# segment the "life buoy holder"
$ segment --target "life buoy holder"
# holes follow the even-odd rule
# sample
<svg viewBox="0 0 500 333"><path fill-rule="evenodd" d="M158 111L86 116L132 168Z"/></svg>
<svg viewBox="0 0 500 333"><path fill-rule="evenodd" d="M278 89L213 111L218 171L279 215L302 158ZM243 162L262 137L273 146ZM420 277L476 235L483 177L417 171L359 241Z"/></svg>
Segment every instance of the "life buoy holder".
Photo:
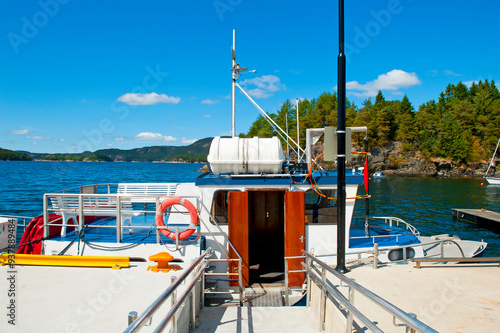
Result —
<svg viewBox="0 0 500 333"><path fill-rule="evenodd" d="M178 234L178 239L182 240L186 239L192 235L198 226L198 216L197 211L194 205L188 200L184 198L180 197L171 197L163 200L156 212L155 218L155 222L157 226L165 226L164 221L164 214L167 209L173 205L181 205L188 210L191 220L188 228ZM158 229L165 237L175 240L176 238L176 233L168 229Z"/></svg>

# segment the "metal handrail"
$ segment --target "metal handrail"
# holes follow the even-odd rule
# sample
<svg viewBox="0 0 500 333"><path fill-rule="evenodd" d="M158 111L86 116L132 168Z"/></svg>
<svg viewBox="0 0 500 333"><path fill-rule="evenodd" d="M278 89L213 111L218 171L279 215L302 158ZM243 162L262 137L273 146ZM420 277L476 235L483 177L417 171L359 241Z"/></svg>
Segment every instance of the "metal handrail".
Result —
<svg viewBox="0 0 500 333"><path fill-rule="evenodd" d="M159 309L162 305L177 289L203 260L212 254L211 248L209 248L198 257L196 261L187 268L184 271L156 300L123 332L125 333L138 332L152 317ZM178 309L183 300L181 296L181 299L175 303L171 310L176 309L171 316L170 311L160 324L162 326L165 319L169 319L165 322L165 326ZM193 289L194 285L190 284L188 290L189 293ZM193 279L194 282L199 278L198 273L197 278ZM200 269L201 273L203 273L203 269Z"/></svg>
<svg viewBox="0 0 500 333"><path fill-rule="evenodd" d="M420 332L436 333L438 332L420 321L414 318L407 313L360 285L335 270L322 261L318 259L311 254L303 250L302 252L311 262L315 262L323 269L333 275L348 286L359 292L368 299L386 311L394 317L396 317L406 325ZM302 265L306 267L306 264Z"/></svg>
<svg viewBox="0 0 500 333"><path fill-rule="evenodd" d="M123 198L128 198L130 196L116 193L110 194L62 193L45 193L43 199L43 207L44 221L48 221L49 212L69 212L78 215L80 223L80 228L82 228L84 223L84 218L86 211L90 211L95 214L102 213L114 213L117 220L117 226L98 226L105 228L117 228L117 242L121 242L121 229L150 228L149 226L126 226L119 224L122 213L134 214L133 213L145 214L148 213L156 213L146 210L140 210L127 207L122 207L122 204L132 204L128 201L122 201ZM55 207L49 203L49 198L72 198L73 207ZM106 199L106 203L112 203L114 206L92 206L86 207L85 204L92 203L92 199ZM51 222L44 222L45 229L44 236L48 238L48 228L49 224L53 226L60 226L73 227L73 224L63 222L59 224ZM182 196L185 198L194 199L200 202L199 196ZM155 226L155 230L164 229L168 227ZM172 211L168 214L174 213L179 214L183 214L183 212L176 211ZM151 196L144 197L159 199L161 196ZM171 227L177 230L180 228L175 226Z"/></svg>
<svg viewBox="0 0 500 333"><path fill-rule="evenodd" d="M416 237L420 236L420 233L416 227L405 221L400 218L396 217L387 217L383 216L385 217L372 217L370 218L375 219L384 220L385 223L390 225L391 227L394 220L395 221L396 221L398 227L400 222L401 223L405 225L407 230L408 230L413 233Z"/></svg>
<svg viewBox="0 0 500 333"><path fill-rule="evenodd" d="M358 318L359 318L362 323L367 326L370 330L374 332L380 332L380 333L384 332L380 329L371 321L364 315L346 299L344 295L335 288L328 284L324 281L306 264L302 262L302 265L308 274L311 276L327 290L329 294L333 296L351 313Z"/></svg>

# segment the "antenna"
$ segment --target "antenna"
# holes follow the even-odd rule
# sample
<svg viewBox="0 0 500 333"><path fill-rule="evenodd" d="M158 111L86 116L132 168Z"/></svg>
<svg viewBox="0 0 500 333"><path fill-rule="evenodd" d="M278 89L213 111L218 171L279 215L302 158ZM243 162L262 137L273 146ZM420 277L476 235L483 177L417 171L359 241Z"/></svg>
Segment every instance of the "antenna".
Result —
<svg viewBox="0 0 500 333"><path fill-rule="evenodd" d="M249 70L246 68L240 68L240 65L236 63L235 42L235 31L233 28L233 35L232 58L232 69L231 67L232 75L232 138L236 137L235 122L235 93L236 81L239 76L241 76L241 73L250 72L255 73L258 71L254 70Z"/></svg>

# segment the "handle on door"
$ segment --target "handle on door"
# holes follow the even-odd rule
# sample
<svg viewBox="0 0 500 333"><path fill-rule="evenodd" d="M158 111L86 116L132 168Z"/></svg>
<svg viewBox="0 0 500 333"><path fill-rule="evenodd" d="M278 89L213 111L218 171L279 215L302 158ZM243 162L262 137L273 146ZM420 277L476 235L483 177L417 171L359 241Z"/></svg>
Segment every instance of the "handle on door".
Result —
<svg viewBox="0 0 500 333"><path fill-rule="evenodd" d="M300 238L300 239L303 244L304 240L304 238L303 234Z"/></svg>

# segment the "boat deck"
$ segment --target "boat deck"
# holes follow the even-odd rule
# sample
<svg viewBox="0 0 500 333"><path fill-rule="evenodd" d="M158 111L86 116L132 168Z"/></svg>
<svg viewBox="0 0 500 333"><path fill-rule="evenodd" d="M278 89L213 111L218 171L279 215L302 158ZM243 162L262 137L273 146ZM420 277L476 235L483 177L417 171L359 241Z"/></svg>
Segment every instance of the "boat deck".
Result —
<svg viewBox="0 0 500 333"><path fill-rule="evenodd" d="M318 321L314 315L310 308L302 307L206 307L202 309L199 317L198 326L192 333L201 333L205 332L218 333L232 333L236 332L245 333L264 333L273 332L306 333L320 333Z"/></svg>
<svg viewBox="0 0 500 333"><path fill-rule="evenodd" d="M395 236L401 234L401 230L395 226L383 225L385 226L371 225L370 228L370 237L366 239L364 225L356 224L353 223L350 229L350 233L349 248L362 248L373 247L374 243L374 236L376 241L381 247L392 246L401 246L413 244L419 244L420 242L416 236L409 231L405 231L403 236ZM352 239L352 237L364 237L360 238Z"/></svg>
<svg viewBox="0 0 500 333"><path fill-rule="evenodd" d="M6 333L11 332L120 332L126 329L128 325L128 312L137 311L140 315L171 283L171 277L180 275L182 270L165 273L154 273L146 269L152 262L132 262L130 267L117 270L105 268L59 267L33 266L15 266L13 270L6 266L0 266L0 293L4 310L0 322L0 332ZM8 323L7 308L9 300L14 300L15 308L15 326ZM169 302L153 318L153 325L158 323L169 309ZM15 275L15 295L7 297L10 286L6 278ZM187 264L179 264L185 268Z"/></svg>
<svg viewBox="0 0 500 333"><path fill-rule="evenodd" d="M497 332L500 325L500 288L491 287L497 285L500 272L497 262L492 264L435 264L425 265L421 269L417 269L414 264L394 264L381 267L375 270L369 265L352 268L347 276L398 307L407 312L416 314L418 319L436 330L440 332ZM378 326L385 332L403 332L404 328L393 326L391 316L374 306L357 293L355 305L364 310L369 318L380 323Z"/></svg>

